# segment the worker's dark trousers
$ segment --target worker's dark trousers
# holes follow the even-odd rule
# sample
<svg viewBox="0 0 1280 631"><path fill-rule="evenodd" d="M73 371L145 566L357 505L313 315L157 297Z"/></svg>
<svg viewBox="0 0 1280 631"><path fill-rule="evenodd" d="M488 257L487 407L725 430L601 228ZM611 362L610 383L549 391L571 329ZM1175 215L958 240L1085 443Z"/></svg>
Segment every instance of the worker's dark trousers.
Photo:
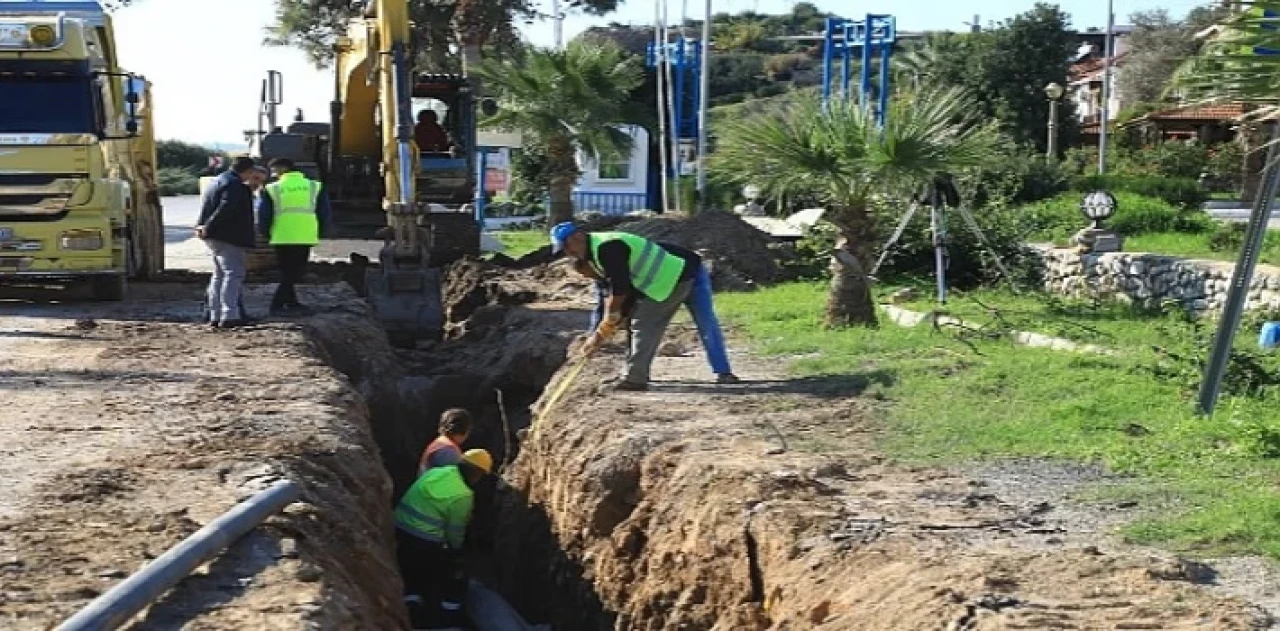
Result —
<svg viewBox="0 0 1280 631"><path fill-rule="evenodd" d="M296 285L302 281L310 255L311 246L303 245L274 246L280 274L280 282L271 304L271 309L278 309L300 305L296 293Z"/></svg>
<svg viewBox="0 0 1280 631"><path fill-rule="evenodd" d="M397 559L403 578L405 595L420 595L429 606L449 610L460 610L466 594L467 582L460 551L451 550L439 543L429 542L397 529Z"/></svg>

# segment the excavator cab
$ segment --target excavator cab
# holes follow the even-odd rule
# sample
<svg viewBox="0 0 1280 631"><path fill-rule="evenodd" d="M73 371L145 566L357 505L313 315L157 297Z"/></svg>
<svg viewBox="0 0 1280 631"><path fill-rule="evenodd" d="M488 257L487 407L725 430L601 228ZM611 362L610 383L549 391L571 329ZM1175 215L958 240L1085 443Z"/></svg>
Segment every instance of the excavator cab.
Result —
<svg viewBox="0 0 1280 631"><path fill-rule="evenodd" d="M476 181L475 148L476 134L474 105L471 89L465 77L457 75L418 75L412 91L412 107L415 123L415 138L419 153L419 169L416 175L416 195L419 202L455 207L470 203L474 200Z"/></svg>

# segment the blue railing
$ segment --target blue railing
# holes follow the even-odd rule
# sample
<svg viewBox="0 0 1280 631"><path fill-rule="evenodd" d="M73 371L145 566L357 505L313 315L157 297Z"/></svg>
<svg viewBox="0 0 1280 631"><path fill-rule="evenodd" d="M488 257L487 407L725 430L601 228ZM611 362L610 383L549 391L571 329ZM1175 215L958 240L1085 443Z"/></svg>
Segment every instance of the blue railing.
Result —
<svg viewBox="0 0 1280 631"><path fill-rule="evenodd" d="M648 196L644 193L590 192L574 192L572 196L575 213L592 212L598 212L609 215L622 215L633 211L649 209Z"/></svg>

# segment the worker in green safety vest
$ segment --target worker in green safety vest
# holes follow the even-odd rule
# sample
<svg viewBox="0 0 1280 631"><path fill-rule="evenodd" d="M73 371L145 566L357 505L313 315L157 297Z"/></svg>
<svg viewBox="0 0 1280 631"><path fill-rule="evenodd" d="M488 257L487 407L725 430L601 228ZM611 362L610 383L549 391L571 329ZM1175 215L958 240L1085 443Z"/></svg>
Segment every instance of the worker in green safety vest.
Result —
<svg viewBox="0 0 1280 631"><path fill-rule="evenodd" d="M492 457L485 449L474 449L466 452L458 464L432 468L418 478L402 497L394 512L397 542L397 557L405 587L405 601L414 629L464 626L462 606L467 589L467 581L462 558L462 549L473 509L475 488L492 470Z"/></svg>
<svg viewBox="0 0 1280 631"><path fill-rule="evenodd" d="M331 209L328 197L321 183L311 180L296 170L293 162L286 158L275 158L269 165L276 181L266 186L258 201L258 227L276 253L281 279L272 301L270 311L273 316L305 315L310 311L298 301L296 290L304 275L311 250L329 230Z"/></svg>
<svg viewBox="0 0 1280 631"><path fill-rule="evenodd" d="M697 253L673 244L655 242L640 236L621 232L588 232L569 221L553 226L551 233L553 253L564 252L580 263L585 263L607 287L603 315L583 350L589 354L608 341L624 325L631 327L633 334L625 373L611 383L613 389L625 391L643 391L648 389L652 365L667 327L681 306L688 306L699 326L700 334L720 383L737 383L738 379L730 370L712 305L710 278Z"/></svg>

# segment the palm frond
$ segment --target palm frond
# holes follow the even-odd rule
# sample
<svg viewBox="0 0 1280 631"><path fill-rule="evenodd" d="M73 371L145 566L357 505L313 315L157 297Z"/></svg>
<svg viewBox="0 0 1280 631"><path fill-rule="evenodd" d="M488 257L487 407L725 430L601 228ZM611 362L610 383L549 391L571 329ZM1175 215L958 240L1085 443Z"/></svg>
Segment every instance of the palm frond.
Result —
<svg viewBox="0 0 1280 631"><path fill-rule="evenodd" d="M1172 87L1191 101L1210 102L1234 101L1254 103L1272 108L1280 98L1280 0L1243 2L1244 10L1227 17L1204 46L1201 54L1185 62L1175 75Z"/></svg>

